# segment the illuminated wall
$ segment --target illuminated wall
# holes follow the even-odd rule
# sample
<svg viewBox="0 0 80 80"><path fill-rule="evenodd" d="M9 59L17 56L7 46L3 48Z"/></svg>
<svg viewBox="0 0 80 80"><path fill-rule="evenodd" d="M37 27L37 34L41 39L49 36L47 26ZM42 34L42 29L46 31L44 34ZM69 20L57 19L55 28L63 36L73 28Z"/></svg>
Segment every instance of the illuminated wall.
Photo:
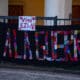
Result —
<svg viewBox="0 0 80 80"><path fill-rule="evenodd" d="M39 16L43 16L44 14L44 0L24 0L24 15L29 15L34 16L32 15L36 16L34 15Z"/></svg>
<svg viewBox="0 0 80 80"><path fill-rule="evenodd" d="M80 5L80 0L73 0L73 5Z"/></svg>
<svg viewBox="0 0 80 80"><path fill-rule="evenodd" d="M24 4L24 0L9 0L9 4L12 5L23 5Z"/></svg>

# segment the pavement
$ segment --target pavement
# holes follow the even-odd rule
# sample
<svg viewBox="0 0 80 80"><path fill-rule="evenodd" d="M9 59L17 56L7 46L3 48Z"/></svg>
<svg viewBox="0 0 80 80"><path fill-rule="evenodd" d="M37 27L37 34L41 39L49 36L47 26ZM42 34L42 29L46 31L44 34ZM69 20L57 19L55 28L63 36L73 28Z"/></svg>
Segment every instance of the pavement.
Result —
<svg viewBox="0 0 80 80"><path fill-rule="evenodd" d="M80 80L80 76L76 74L64 73L48 72L47 70L47 72L38 70L34 71L36 70L31 70L25 69L27 70L22 69L18 69L4 68L0 68L0 80Z"/></svg>
<svg viewBox="0 0 80 80"><path fill-rule="evenodd" d="M80 73L79 65L78 68L73 66L74 67L67 68L66 66L65 68L61 67L47 66L41 66L37 65L39 66L33 65L25 65L21 64L9 63L0 63L0 68L10 69L14 69L15 71L15 69L20 70L25 70L30 71L28 70L33 71L38 71L42 72L40 71L44 72L57 73L61 73L72 74L79 75ZM75 64L75 66L76 66L76 65Z"/></svg>

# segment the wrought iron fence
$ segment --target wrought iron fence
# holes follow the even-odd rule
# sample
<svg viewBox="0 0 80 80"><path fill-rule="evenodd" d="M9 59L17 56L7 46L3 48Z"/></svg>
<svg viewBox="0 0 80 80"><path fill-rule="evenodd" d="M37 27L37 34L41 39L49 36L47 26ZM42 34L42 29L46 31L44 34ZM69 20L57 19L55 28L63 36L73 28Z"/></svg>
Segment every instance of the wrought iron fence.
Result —
<svg viewBox="0 0 80 80"><path fill-rule="evenodd" d="M64 22L66 21L70 21L71 23L72 19L62 19L57 19L57 17L36 17L37 22L39 20L43 20L44 23L39 24L41 25L36 25L36 31L28 32L30 31L19 31L18 28L18 23L14 23L14 24L8 22L9 19L13 20L14 19L18 20L18 16L0 16L0 19L4 21L2 22L1 20L0 27L0 57L2 60L5 59L17 59L28 60L32 60L45 61L43 60L50 61L55 61L66 62L70 61L73 62L80 61L80 26L78 25L69 25L71 24L67 25L63 24L64 25L59 25L58 22L59 21L63 20ZM73 20L77 20L75 19L73 19Z"/></svg>

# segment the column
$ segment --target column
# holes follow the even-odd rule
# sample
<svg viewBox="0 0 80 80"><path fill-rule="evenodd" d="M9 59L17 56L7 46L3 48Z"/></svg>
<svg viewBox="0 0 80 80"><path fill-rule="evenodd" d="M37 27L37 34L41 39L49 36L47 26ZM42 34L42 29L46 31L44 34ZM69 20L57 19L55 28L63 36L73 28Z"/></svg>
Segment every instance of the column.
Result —
<svg viewBox="0 0 80 80"><path fill-rule="evenodd" d="M0 0L0 16L8 16L8 0Z"/></svg>
<svg viewBox="0 0 80 80"><path fill-rule="evenodd" d="M59 18L63 18L61 19L68 18L69 18L69 15L72 14L72 0L45 0L45 14L43 14L47 17L53 17L57 16ZM60 24L64 24L62 21Z"/></svg>
<svg viewBox="0 0 80 80"><path fill-rule="evenodd" d="M72 0L65 0L65 5L64 14L64 18L68 18L72 17ZM71 21L66 21L65 24L67 25L71 24Z"/></svg>
<svg viewBox="0 0 80 80"><path fill-rule="evenodd" d="M8 0L0 0L0 16L8 16ZM1 19L0 18L0 22L3 22L5 20ZM7 23L7 18L6 21Z"/></svg>
<svg viewBox="0 0 80 80"><path fill-rule="evenodd" d="M58 16L58 8L59 4L58 0L45 0L45 16L47 17L51 17Z"/></svg>

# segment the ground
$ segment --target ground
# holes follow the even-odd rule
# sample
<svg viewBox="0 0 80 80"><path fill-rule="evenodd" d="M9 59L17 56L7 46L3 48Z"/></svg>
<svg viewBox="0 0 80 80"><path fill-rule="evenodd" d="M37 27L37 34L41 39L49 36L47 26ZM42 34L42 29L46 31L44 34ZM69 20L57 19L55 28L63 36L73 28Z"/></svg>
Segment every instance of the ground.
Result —
<svg viewBox="0 0 80 80"><path fill-rule="evenodd" d="M46 71L47 72L43 71L38 70L40 71L36 70L38 71L33 70L29 70L19 69L14 69L4 68L0 68L0 80L80 80L80 76L76 74L64 73L62 73L58 72L60 73L56 72L58 73L54 72L50 72Z"/></svg>

